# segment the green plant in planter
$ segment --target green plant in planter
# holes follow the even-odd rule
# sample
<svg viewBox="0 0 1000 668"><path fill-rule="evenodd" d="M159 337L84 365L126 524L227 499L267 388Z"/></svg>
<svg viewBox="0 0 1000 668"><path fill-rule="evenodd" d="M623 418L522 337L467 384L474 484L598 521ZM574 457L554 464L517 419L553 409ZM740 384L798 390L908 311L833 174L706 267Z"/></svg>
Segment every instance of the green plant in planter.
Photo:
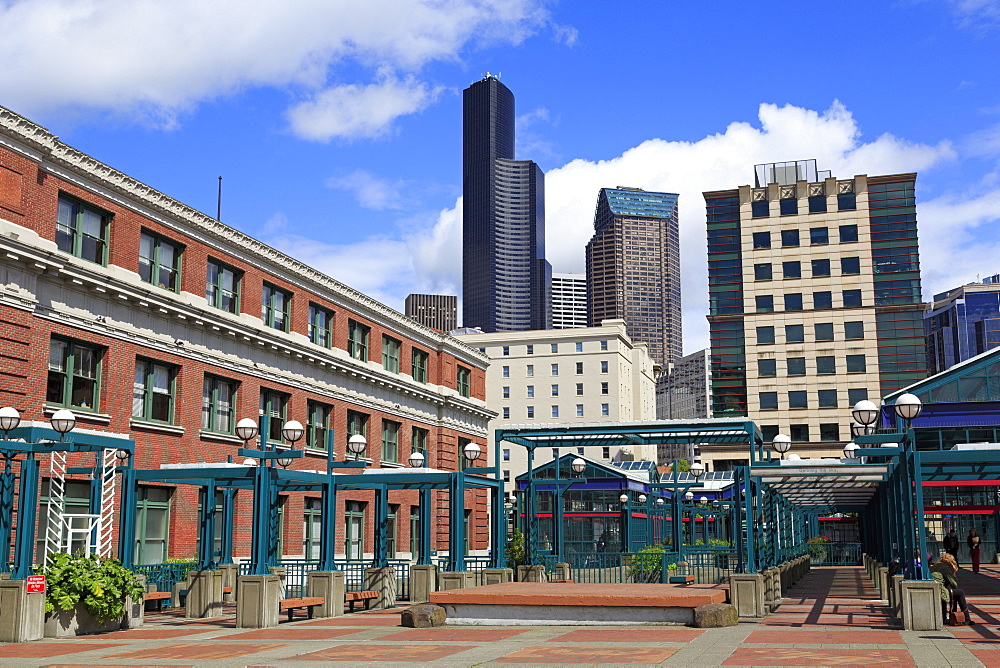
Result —
<svg viewBox="0 0 1000 668"><path fill-rule="evenodd" d="M825 536L814 536L807 539L808 548L811 559L818 563L825 561L827 554L829 542L831 542L829 538Z"/></svg>
<svg viewBox="0 0 1000 668"><path fill-rule="evenodd" d="M663 564L663 555L667 550L661 545L646 546L631 558L628 566L627 577L631 582L660 582ZM666 565L669 571L676 570L676 563Z"/></svg>
<svg viewBox="0 0 1000 668"><path fill-rule="evenodd" d="M86 608L101 624L124 615L126 598L142 601L144 591L133 572L123 567L117 559L100 557L96 555L58 553L50 555L51 562L38 573L46 577L46 613L58 610L73 610L78 603L82 603Z"/></svg>
<svg viewBox="0 0 1000 668"><path fill-rule="evenodd" d="M526 547L523 533L519 530L515 529L512 533L506 545L506 558L508 562L513 564L515 567L526 563Z"/></svg>

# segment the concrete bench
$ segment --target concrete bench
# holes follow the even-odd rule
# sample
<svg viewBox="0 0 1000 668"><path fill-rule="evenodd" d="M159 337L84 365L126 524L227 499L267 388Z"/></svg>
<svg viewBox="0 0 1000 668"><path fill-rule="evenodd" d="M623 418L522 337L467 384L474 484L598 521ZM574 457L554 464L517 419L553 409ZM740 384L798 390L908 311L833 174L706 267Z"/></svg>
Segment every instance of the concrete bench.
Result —
<svg viewBox="0 0 1000 668"><path fill-rule="evenodd" d="M162 592L157 591L153 592L144 592L144 602L155 601L156 607L156 611L161 611L163 602L164 600L168 600L172 598L172 594L169 592Z"/></svg>
<svg viewBox="0 0 1000 668"><path fill-rule="evenodd" d="M289 621L293 621L294 610L305 608L307 611L308 619L313 619L313 607L321 605L325 602L322 597L303 597L299 598L279 599L279 611L287 612Z"/></svg>
<svg viewBox="0 0 1000 668"><path fill-rule="evenodd" d="M362 600L366 611L369 606L369 601L377 599L379 595L379 592L367 590L365 591L361 591L345 592L345 602L350 603L350 611L354 612L355 603Z"/></svg>

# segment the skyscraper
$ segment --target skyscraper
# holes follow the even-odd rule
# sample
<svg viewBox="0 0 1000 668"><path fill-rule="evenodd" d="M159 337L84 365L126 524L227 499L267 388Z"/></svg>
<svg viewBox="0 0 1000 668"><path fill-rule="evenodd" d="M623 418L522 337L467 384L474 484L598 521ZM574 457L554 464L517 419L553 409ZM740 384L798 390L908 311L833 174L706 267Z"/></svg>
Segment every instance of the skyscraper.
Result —
<svg viewBox="0 0 1000 668"><path fill-rule="evenodd" d="M552 277L552 329L581 328L587 326L587 286L585 274L563 273L554 273Z"/></svg>
<svg viewBox="0 0 1000 668"><path fill-rule="evenodd" d="M551 268L545 258L544 174L535 162L514 159L515 112L513 93L495 77L488 74L463 92L463 323L469 327L477 327L486 332L548 329L551 325Z"/></svg>
<svg viewBox="0 0 1000 668"><path fill-rule="evenodd" d="M457 296L447 295L409 294L404 301L405 315L428 327L447 333L451 331L457 327Z"/></svg>
<svg viewBox="0 0 1000 668"><path fill-rule="evenodd" d="M967 284L935 295L924 316L927 345L928 373L935 374L944 371L952 366L1000 345L1000 275L995 275L976 283Z"/></svg>
<svg viewBox="0 0 1000 668"><path fill-rule="evenodd" d="M768 442L779 432L792 437L792 451L803 457L837 456L850 438L850 408L861 399L875 400L925 377L926 371L913 173L840 179L817 170L815 159L795 162L757 165L756 185L705 193L707 213L713 413L715 417L748 416L758 423Z"/></svg>
<svg viewBox="0 0 1000 668"><path fill-rule="evenodd" d="M625 319L631 339L649 344L650 358L664 368L674 359L682 356L682 324L677 194L644 191L638 188L617 187L600 189L595 216L595 233L586 248L588 298L588 320L590 325L614 318Z"/></svg>

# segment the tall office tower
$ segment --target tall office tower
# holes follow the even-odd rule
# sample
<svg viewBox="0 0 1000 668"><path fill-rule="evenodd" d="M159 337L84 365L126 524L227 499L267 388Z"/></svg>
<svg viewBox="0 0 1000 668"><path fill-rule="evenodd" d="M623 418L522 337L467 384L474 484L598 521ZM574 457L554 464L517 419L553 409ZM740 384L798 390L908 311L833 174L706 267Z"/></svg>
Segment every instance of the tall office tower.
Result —
<svg viewBox="0 0 1000 668"><path fill-rule="evenodd" d="M927 352L928 372L932 375L946 370L952 366L994 348L1000 346L1000 275L994 275L979 282L969 284L935 295L924 316L925 331L927 338Z"/></svg>
<svg viewBox="0 0 1000 668"><path fill-rule="evenodd" d="M875 400L925 377L926 371L914 189L916 173L842 179L817 171L815 159L796 162L756 165L756 186L704 193L707 209L712 384L714 416L748 416L759 423L767 441L779 432L791 436L793 451L804 457L838 456L850 436L850 408L861 399Z"/></svg>
<svg viewBox="0 0 1000 668"><path fill-rule="evenodd" d="M553 274L551 291L552 297L552 329L582 328L587 326L587 284L585 274L561 273L563 274Z"/></svg>
<svg viewBox="0 0 1000 668"><path fill-rule="evenodd" d="M637 188L618 187L600 189L595 216L595 233L586 248L588 298L588 321L591 326L607 319L620 318L626 321L630 338L648 343L651 358L665 368L669 362L682 356L682 325L679 236L677 194L650 192Z"/></svg>
<svg viewBox="0 0 1000 668"><path fill-rule="evenodd" d="M406 297L404 304L405 315L428 327L447 333L457 327L457 296L445 295L411 294Z"/></svg>
<svg viewBox="0 0 1000 668"><path fill-rule="evenodd" d="M676 359L662 372L657 380L656 395L656 419L702 419L711 417L710 349L704 349L695 353Z"/></svg>
<svg viewBox="0 0 1000 668"><path fill-rule="evenodd" d="M466 326L481 328L484 332L538 330L551 328L551 267L545 258L544 174L535 162L514 159L514 96L495 76L488 74L465 90L463 96L463 321Z"/></svg>

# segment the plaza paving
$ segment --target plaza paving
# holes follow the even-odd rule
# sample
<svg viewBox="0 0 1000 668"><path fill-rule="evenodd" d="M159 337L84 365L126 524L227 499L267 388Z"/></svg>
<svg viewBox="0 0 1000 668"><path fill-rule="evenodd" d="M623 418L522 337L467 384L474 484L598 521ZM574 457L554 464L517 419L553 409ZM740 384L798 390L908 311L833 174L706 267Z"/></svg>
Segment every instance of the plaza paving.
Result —
<svg viewBox="0 0 1000 668"><path fill-rule="evenodd" d="M979 575L961 569L958 580L968 593L976 625L933 632L904 632L875 598L875 593L862 568L816 568L787 593L779 610L766 619L719 630L664 626L443 627L426 630L399 627L399 610L355 613L343 617L282 623L278 628L249 631L236 629L231 607L223 618L187 621L175 613L149 614L143 629L69 639L0 645L0 666L145 665L282 666L314 666L324 663L395 665L419 663L453 666L574 664L581 665L792 666L1000 666L1000 566L985 566Z"/></svg>

